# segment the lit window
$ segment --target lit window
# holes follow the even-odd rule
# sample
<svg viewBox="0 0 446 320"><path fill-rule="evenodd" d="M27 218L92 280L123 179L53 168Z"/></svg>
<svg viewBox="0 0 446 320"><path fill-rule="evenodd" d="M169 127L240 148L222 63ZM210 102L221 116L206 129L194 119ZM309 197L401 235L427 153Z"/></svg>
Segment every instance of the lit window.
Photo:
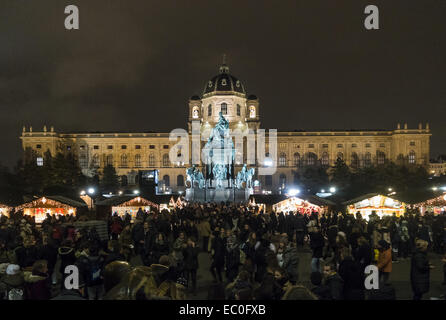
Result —
<svg viewBox="0 0 446 320"><path fill-rule="evenodd" d="M410 151L408 158L408 162L411 164L415 164L416 162L416 155L414 151L412 151L414 150Z"/></svg>
<svg viewBox="0 0 446 320"><path fill-rule="evenodd" d="M37 166L43 166L43 157L37 157Z"/></svg>
<svg viewBox="0 0 446 320"><path fill-rule="evenodd" d="M137 154L136 156L135 154L135 167L139 167L137 168L141 167L141 155Z"/></svg>
<svg viewBox="0 0 446 320"><path fill-rule="evenodd" d="M280 153L279 158L279 166L286 166L287 158L286 159L286 154L284 153Z"/></svg>
<svg viewBox="0 0 446 320"><path fill-rule="evenodd" d="M325 152L322 154L321 163L324 166L328 166L329 164L329 156L327 152Z"/></svg>
<svg viewBox="0 0 446 320"><path fill-rule="evenodd" d="M168 154L164 154L163 157L163 162L162 160L163 166L164 167L169 167L170 165L169 155Z"/></svg>
<svg viewBox="0 0 446 320"><path fill-rule="evenodd" d="M226 103L222 103L221 106L221 112L223 115L227 115L227 105Z"/></svg>
<svg viewBox="0 0 446 320"><path fill-rule="evenodd" d="M192 117L196 119L197 118L199 117L199 108L196 106L193 108Z"/></svg>
<svg viewBox="0 0 446 320"><path fill-rule="evenodd" d="M149 157L148 163L149 161L149 167L155 167L155 158L154 154L150 154Z"/></svg>
<svg viewBox="0 0 446 320"><path fill-rule="evenodd" d="M255 118L256 116L256 110L255 106L250 106L250 118Z"/></svg>

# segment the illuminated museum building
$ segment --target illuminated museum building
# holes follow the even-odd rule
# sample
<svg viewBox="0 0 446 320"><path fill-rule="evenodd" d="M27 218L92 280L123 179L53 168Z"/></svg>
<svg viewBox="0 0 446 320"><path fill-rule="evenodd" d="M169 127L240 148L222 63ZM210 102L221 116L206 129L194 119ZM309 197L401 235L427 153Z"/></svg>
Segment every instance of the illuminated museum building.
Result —
<svg viewBox="0 0 446 320"><path fill-rule="evenodd" d="M352 168L383 164L388 161L429 166L430 132L428 123L423 127L420 123L417 129L408 129L407 124L398 124L396 130L300 131L277 131L277 172L271 176L258 176L262 189L275 193L287 186L294 185L294 172L307 166L321 165L327 167L334 164L337 158L341 158ZM171 163L169 159L169 149L178 142L169 142L169 132L159 133L142 132L122 133L80 133L58 132L52 128L37 132L24 127L21 138L24 151L33 150L37 156L37 163L42 166L44 153L48 150L54 155L59 151L74 152L78 157L80 166L85 175L90 175L109 164L115 167L118 175L129 185L137 184L138 171L155 169L159 170L160 187L164 190L176 192L185 190L185 168L189 166L182 163ZM197 121L203 130L206 126L213 126L218 120L220 111L229 122L231 128L249 128L255 130L260 128L260 111L259 99L254 95L248 95L241 81L229 73L229 68L224 64L219 67L219 73L206 83L201 97L195 95L189 99L188 105L189 109L188 128L190 134L193 121ZM244 144L244 160L236 153L236 172L242 167L237 164L246 163L246 138ZM266 137L266 156L268 156L268 137ZM257 167L265 164L258 163Z"/></svg>

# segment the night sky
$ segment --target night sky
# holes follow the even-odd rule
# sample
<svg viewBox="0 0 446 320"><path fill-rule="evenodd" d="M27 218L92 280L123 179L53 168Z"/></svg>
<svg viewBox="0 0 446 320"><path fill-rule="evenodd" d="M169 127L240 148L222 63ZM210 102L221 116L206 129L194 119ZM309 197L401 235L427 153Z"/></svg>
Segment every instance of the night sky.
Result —
<svg viewBox="0 0 446 320"><path fill-rule="evenodd" d="M231 73L240 79L249 93L259 96L262 127L283 130L306 129L395 129L398 122L407 122L410 129L429 122L432 130L431 158L446 151L446 0L390 1L276 0L272 1L246 0L66 0L0 0L0 125L1 163L11 166L22 156L19 137L24 125L41 132L43 125L54 126L56 131L156 131L169 132L175 128L187 128L188 97L201 93L206 82L217 73L222 54L226 54ZM64 28L64 7L72 3L80 8L80 30L68 31ZM364 28L364 9L370 3L380 8L380 30L368 31Z"/></svg>

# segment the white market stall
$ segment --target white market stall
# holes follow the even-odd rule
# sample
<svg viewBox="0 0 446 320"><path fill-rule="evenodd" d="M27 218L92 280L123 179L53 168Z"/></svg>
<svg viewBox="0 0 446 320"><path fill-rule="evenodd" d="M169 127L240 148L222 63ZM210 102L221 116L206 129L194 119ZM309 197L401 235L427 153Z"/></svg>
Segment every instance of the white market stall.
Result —
<svg viewBox="0 0 446 320"><path fill-rule="evenodd" d="M391 216L395 213L397 217L403 214L406 210L406 204L398 200L383 195L377 194L368 194L343 203L347 206L347 212L354 215L359 212L364 219L368 220L370 215L374 211L381 218L384 216Z"/></svg>

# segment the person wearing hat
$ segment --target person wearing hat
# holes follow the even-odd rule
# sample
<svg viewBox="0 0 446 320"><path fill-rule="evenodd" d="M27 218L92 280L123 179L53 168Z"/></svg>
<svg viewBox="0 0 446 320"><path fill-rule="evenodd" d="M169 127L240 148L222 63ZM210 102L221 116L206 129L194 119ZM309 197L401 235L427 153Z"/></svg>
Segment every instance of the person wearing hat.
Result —
<svg viewBox="0 0 446 320"><path fill-rule="evenodd" d="M412 290L414 295L412 300L421 300L423 295L429 291L430 281L430 269L434 267L430 265L427 255L427 249L429 244L426 240L417 239L416 242L416 249L414 254L411 260L411 282Z"/></svg>
<svg viewBox="0 0 446 320"><path fill-rule="evenodd" d="M387 283L390 276L390 274L392 270L392 255L390 245L387 241L383 240L379 240L377 248L378 246L379 253L377 265L379 272L380 284L384 284L383 285Z"/></svg>
<svg viewBox="0 0 446 320"><path fill-rule="evenodd" d="M24 277L19 265L13 264L9 264L6 268L5 273L7 274L2 279L0 283L0 295L1 299L6 300L23 300L25 291L24 287L25 283Z"/></svg>

